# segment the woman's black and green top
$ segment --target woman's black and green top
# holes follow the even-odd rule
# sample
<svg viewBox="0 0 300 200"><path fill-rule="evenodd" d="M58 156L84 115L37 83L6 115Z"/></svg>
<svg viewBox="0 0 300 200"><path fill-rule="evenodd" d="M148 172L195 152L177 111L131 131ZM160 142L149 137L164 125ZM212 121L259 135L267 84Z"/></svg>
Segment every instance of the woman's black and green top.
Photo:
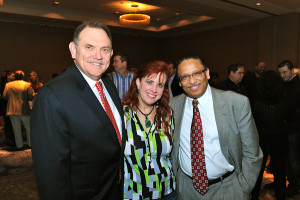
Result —
<svg viewBox="0 0 300 200"><path fill-rule="evenodd" d="M147 135L140 121L136 112L132 109L127 107L127 109L124 108L125 118L125 122L127 130L127 134L125 150L124 167L124 199L158 199L170 193L175 190L175 182L170 159L170 155L172 148L172 143L161 129L156 130L156 125L154 121ZM168 128L169 135L173 135L174 130L173 117Z"/></svg>

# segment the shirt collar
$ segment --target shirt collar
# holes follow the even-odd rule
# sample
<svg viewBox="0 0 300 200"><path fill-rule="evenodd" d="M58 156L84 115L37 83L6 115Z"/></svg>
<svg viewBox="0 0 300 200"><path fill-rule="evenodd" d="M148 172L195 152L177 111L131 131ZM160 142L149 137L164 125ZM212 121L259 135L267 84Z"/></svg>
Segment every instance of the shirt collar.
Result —
<svg viewBox="0 0 300 200"><path fill-rule="evenodd" d="M207 103L212 100L212 97L210 85L208 83L207 88L205 92L202 96L197 99L199 103L200 107L200 108L204 108ZM193 106L192 105L193 98L187 97L188 99L187 98L188 102L188 106L189 105Z"/></svg>
<svg viewBox="0 0 300 200"><path fill-rule="evenodd" d="M103 83L101 79L98 81L96 81L87 76L86 74L82 72L80 68L75 64L80 72L83 76L86 81L87 81L88 85L92 88L96 87L96 83L100 81L102 84L103 86Z"/></svg>
<svg viewBox="0 0 300 200"><path fill-rule="evenodd" d="M132 73L127 70L127 75L124 77L130 77ZM115 72L118 76L123 77L119 72L115 71L114 74Z"/></svg>

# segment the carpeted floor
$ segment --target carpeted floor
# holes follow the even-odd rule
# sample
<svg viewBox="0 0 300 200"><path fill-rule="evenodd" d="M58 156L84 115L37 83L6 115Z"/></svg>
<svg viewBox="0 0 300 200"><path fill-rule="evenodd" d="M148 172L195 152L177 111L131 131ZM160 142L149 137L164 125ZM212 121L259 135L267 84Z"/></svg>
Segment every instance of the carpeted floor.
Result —
<svg viewBox="0 0 300 200"><path fill-rule="evenodd" d="M9 151L4 145L4 136L1 125L1 118L0 121L0 200L40 200L38 193L33 170L32 169L32 163L31 150L29 149L21 151ZM275 194L273 190L262 188L260 196L260 200L275 200ZM273 181L273 175L266 172L265 171L263 181L263 186ZM298 195L292 198L286 198L286 200L300 200L300 193Z"/></svg>
<svg viewBox="0 0 300 200"><path fill-rule="evenodd" d="M4 149L6 148L2 148L2 150L0 150L0 177L3 176L19 174L24 172L31 171L32 171L32 163L31 150L29 149L21 151L8 151Z"/></svg>
<svg viewBox="0 0 300 200"><path fill-rule="evenodd" d="M38 194L34 175L33 171L27 171L29 172L24 172L19 174L0 177L0 199L7 200L38 200L40 199Z"/></svg>
<svg viewBox="0 0 300 200"><path fill-rule="evenodd" d="M0 199L7 200L39 200L39 196L37 190L34 173L33 171L32 164L31 149L20 151L8 151L4 148L0 148Z"/></svg>

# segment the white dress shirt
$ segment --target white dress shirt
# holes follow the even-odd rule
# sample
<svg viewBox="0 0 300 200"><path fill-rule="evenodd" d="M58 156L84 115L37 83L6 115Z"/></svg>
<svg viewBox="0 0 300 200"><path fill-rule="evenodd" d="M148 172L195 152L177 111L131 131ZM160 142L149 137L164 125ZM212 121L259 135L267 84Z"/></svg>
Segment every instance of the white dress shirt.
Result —
<svg viewBox="0 0 300 200"><path fill-rule="evenodd" d="M209 180L218 178L227 172L231 171L235 168L227 162L221 150L215 116L211 91L209 84L207 89L201 97L197 99L199 103L198 108L200 112L202 122L204 139L204 149L207 174ZM191 155L190 140L191 128L193 113L193 103L192 105L193 98L187 97L184 108L183 119L181 129L180 139L179 154L179 160L181 168L186 174L192 177L191 162Z"/></svg>
<svg viewBox="0 0 300 200"><path fill-rule="evenodd" d="M122 122L120 114L117 109L108 92L106 88L101 79L99 80L102 84L105 95L108 102L110 106L116 122L119 129L120 134L122 138ZM96 83L99 81L95 81L94 80L90 78L82 72L78 66L77 67L85 79L92 90L96 96L98 100L104 109L103 104L103 103L101 100L99 92L96 87Z"/></svg>

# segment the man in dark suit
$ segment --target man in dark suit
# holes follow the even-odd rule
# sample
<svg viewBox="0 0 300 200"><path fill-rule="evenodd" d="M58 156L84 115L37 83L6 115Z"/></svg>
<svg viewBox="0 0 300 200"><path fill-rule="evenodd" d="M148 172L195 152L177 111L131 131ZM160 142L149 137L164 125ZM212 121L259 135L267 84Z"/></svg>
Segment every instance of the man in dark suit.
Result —
<svg viewBox="0 0 300 200"><path fill-rule="evenodd" d="M288 171L287 178L289 182L286 193L286 197L292 197L299 194L300 184L300 149L299 145L300 141L300 129L299 125L300 117L300 78L295 74L294 69L294 64L289 60L283 60L278 66L278 71L281 77L284 82L284 91L286 99L288 106L288 112L289 114L287 118L286 129L286 133L288 136Z"/></svg>
<svg viewBox="0 0 300 200"><path fill-rule="evenodd" d="M227 69L228 75L227 79L226 79L222 82L216 85L216 88L227 91L230 90L243 95L246 95L246 90L245 86L242 82L242 80L244 76L244 67L242 64L238 63L234 64L230 64Z"/></svg>
<svg viewBox="0 0 300 200"><path fill-rule="evenodd" d="M122 106L113 82L103 74L108 67L113 53L111 39L111 35L107 26L97 22L85 22L78 26L74 33L73 42L70 43L69 48L75 64L59 76L51 80L40 89L33 108L31 124L32 136L32 155L39 193L42 200L63 200L70 199L82 200L95 199L116 200L122 198L123 153L121 135L125 132L124 126ZM114 116L114 126L109 114L106 114L107 106L107 101ZM103 100L103 95L98 93L100 83L102 86L107 100Z"/></svg>
<svg viewBox="0 0 300 200"><path fill-rule="evenodd" d="M169 96L170 98L174 97L183 93L183 89L180 87L178 78L176 74L177 63L175 62L172 62L168 63L168 66L170 74L168 86L169 90Z"/></svg>
<svg viewBox="0 0 300 200"><path fill-rule="evenodd" d="M179 61L177 71L181 86L186 93L170 99L170 105L174 111L174 121L175 125L174 142L172 154L172 161L174 173L176 177L178 198L180 200L196 200L208 199L219 200L224 199L237 200L248 199L249 195L255 184L262 164L262 152L259 146L258 136L255 124L252 116L249 102L247 97L238 94L231 91L222 91L209 86L208 81L210 77L209 70L198 56L188 56L183 58Z"/></svg>

